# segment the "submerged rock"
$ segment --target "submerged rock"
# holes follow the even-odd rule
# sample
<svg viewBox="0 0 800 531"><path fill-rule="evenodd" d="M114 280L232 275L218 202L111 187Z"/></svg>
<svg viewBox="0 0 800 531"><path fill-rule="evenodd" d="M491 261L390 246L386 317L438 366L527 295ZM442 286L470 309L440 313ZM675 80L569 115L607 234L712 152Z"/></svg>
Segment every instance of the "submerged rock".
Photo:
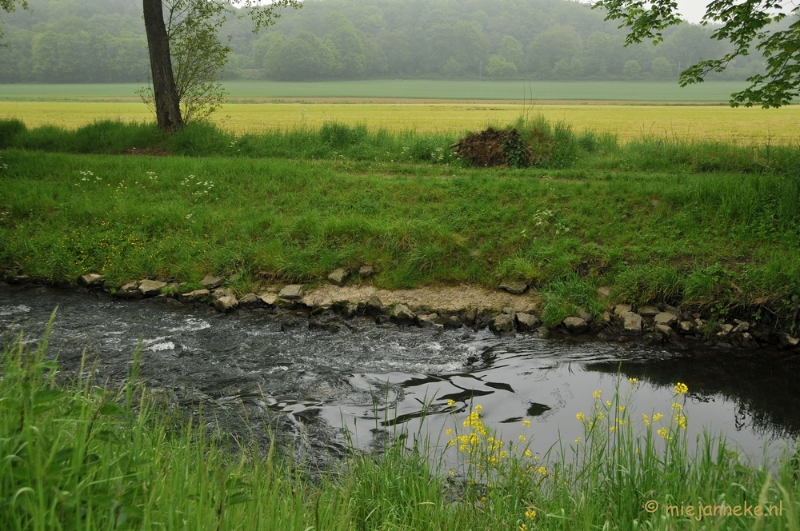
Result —
<svg viewBox="0 0 800 531"><path fill-rule="evenodd" d="M391 319L397 323L400 324L410 325L415 323L417 318L415 314L409 309L409 307L403 304L397 304L391 314Z"/></svg>
<svg viewBox="0 0 800 531"><path fill-rule="evenodd" d="M490 323L490 329L494 332L502 335L503 334L513 333L515 330L515 316L507 313L503 313L494 317Z"/></svg>
<svg viewBox="0 0 800 531"><path fill-rule="evenodd" d="M367 314L374 315L378 315L384 313L383 304L380 298L376 295L372 295L367 301L365 306Z"/></svg>

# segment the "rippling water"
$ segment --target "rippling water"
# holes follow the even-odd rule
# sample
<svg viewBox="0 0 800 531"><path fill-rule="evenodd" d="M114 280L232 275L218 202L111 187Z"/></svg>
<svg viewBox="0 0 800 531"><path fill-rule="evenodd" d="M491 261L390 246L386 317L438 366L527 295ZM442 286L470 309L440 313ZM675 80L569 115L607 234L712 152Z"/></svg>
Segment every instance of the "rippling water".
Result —
<svg viewBox="0 0 800 531"><path fill-rule="evenodd" d="M796 357L778 352L735 353L715 351L678 354L651 348L628 348L619 345L534 339L525 335L500 339L488 331L399 328L392 324L377 325L366 319L352 319L337 333L307 330L305 317L286 312L276 314L265 309L243 310L226 316L206 307L176 308L158 300L116 301L104 294L39 287L16 288L0 287L0 329L14 331L23 328L30 341L36 341L54 308L59 307L50 346L68 372L77 369L83 354L96 363L97 375L113 385L128 376L137 343L142 342L142 376L151 388L162 389L188 404L204 403L207 419L215 412L246 412L251 421L272 419L285 436L317 448L338 449L343 443L342 428L346 426L357 445L365 448L401 427L445 444L444 430L463 420L470 404L482 404L485 423L501 432L508 441L523 432L532 438L531 450L542 455L561 440L570 443L583 433L575 414L593 410L593 392L600 389L604 398L612 396L620 375L625 393L630 387L628 377L637 378L634 418L657 411L669 415L673 385L680 381L690 386L686 401L691 436L705 428L713 433L723 433L747 453L758 458L766 444L773 455L800 433L800 398ZM533 425L524 429L521 420L529 419Z"/></svg>

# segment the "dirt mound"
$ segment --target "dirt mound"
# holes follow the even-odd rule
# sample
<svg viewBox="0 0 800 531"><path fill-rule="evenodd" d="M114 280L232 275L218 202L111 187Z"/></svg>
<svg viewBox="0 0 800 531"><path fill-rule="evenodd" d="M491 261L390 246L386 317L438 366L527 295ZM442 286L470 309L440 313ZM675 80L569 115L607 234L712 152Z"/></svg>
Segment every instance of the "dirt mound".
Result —
<svg viewBox="0 0 800 531"><path fill-rule="evenodd" d="M452 146L457 157L469 159L476 166L482 167L497 166L509 166L520 167L529 165L532 157L532 149L525 143L517 129L505 130L497 130L491 127L479 133L471 133Z"/></svg>

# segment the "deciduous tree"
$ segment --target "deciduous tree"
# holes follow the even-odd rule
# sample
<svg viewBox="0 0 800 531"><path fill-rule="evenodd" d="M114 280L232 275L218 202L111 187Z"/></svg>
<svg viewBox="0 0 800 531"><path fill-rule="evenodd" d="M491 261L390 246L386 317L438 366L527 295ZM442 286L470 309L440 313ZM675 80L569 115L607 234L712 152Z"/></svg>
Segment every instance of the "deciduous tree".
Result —
<svg viewBox="0 0 800 531"><path fill-rule="evenodd" d="M719 25L712 33L712 39L730 41L733 49L717 58L698 61L681 72L680 79L681 86L701 82L709 72L723 72L737 57L749 55L752 45L766 56L767 70L765 74L757 74L747 78L751 85L743 91L732 94L730 102L732 106L744 105L748 107L757 104L763 107L778 107L788 104L800 94L800 6L784 9L785 2L781 0L713 0L708 3L702 24L714 23ZM625 44L651 40L656 44L663 41L662 30L682 22L675 0L598 0L593 6L607 9L606 20L622 20L621 27L630 28ZM774 25L790 16L795 19L780 29Z"/></svg>
<svg viewBox="0 0 800 531"><path fill-rule="evenodd" d="M230 50L220 44L217 39L209 39L209 28L218 28L214 19L226 13L236 14L234 3L244 4L244 8L254 23L254 32L274 24L279 15L278 9L285 7L300 7L299 0L277 0L264 6L257 0L246 0L242 3L231 0L162 0L142 0L144 20L149 50L154 103L158 126L165 131L174 131L184 127L184 119L181 113L181 97L172 63L173 59L170 48L170 32L167 27L179 27L171 24L176 21L173 17L182 17L183 22L194 19L186 31L190 31L192 27L200 33L196 35L183 35L189 41L200 47L189 50L192 55L201 58L205 55L209 60L202 68L215 67L217 71L223 68ZM165 22L165 13L170 17ZM174 35L181 34L175 29ZM6 2L16 0L0 0Z"/></svg>

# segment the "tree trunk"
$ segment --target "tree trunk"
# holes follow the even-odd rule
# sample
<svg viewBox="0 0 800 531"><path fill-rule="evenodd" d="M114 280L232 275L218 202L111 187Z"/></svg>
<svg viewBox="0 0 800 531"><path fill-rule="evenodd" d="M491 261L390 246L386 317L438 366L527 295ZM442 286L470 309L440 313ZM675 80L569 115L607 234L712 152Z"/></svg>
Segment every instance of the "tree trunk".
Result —
<svg viewBox="0 0 800 531"><path fill-rule="evenodd" d="M178 95L173 72L170 53L169 41L163 16L162 0L143 0L143 12L148 44L153 85L153 90L158 127L167 132L173 132L183 127L184 123L180 111L180 101Z"/></svg>

